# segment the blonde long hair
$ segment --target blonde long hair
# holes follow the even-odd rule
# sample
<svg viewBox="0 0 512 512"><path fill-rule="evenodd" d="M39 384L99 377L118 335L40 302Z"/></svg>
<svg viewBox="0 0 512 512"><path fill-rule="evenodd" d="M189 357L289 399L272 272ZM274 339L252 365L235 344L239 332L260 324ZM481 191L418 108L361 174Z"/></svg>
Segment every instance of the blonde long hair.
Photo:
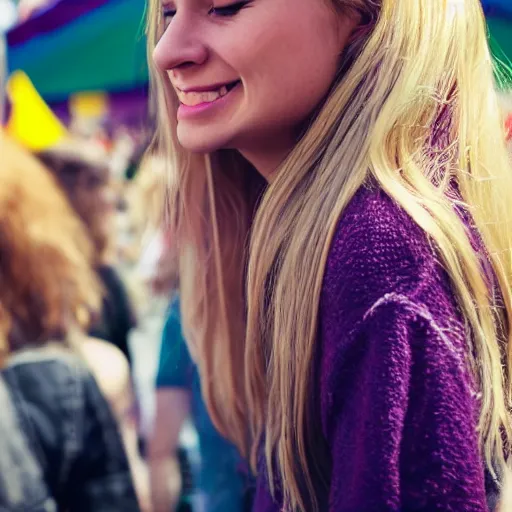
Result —
<svg viewBox="0 0 512 512"><path fill-rule="evenodd" d="M433 241L454 286L456 296L472 334L467 340L471 367L482 391L479 430L482 454L491 473L505 466L512 436L510 412L512 360L510 322L512 318L512 208L512 171L506 150L483 14L478 0L332 0L337 7L359 9L370 28L346 49L341 70L325 103L264 193L254 214L261 189L252 185L255 171L233 151L220 151L205 157L188 153L177 143L175 113L177 105L167 77L152 66L152 81L158 108L158 127L155 143L165 151L176 174L168 190L171 221L180 235L182 308L186 335L200 366L204 396L216 425L254 460L263 439L271 486L275 475L282 480L286 510L319 510L315 485L322 462L311 458L317 451L318 431L309 414L314 351L317 343L319 299L327 256L337 221L358 188L371 178L394 199ZM492 293L459 210L467 211L482 237L501 295L500 300ZM150 55L162 31L159 2L153 1L149 13L148 35ZM455 182L459 197L450 194Z"/></svg>

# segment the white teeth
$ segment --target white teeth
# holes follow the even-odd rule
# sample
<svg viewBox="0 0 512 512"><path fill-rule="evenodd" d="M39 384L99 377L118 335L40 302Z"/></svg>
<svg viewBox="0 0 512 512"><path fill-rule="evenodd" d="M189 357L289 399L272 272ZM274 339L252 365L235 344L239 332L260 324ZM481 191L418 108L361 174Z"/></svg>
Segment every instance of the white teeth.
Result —
<svg viewBox="0 0 512 512"><path fill-rule="evenodd" d="M199 92L185 92L178 89L176 90L178 95L179 101L183 104L187 106L195 106L204 103L211 103L226 95L228 92L227 86L222 86L217 90L213 91Z"/></svg>

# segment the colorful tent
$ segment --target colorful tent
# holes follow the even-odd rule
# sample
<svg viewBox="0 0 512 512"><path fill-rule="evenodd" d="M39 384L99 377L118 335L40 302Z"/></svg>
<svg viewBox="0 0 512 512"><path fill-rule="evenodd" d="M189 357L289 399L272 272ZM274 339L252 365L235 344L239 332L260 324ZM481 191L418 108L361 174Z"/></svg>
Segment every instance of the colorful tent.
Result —
<svg viewBox="0 0 512 512"><path fill-rule="evenodd" d="M11 30L7 35L8 49L8 70L13 71L21 69L26 72L43 98L50 103L62 102L75 92L97 90L118 93L144 89L148 79L143 31L145 0L57 0L49 8ZM512 61L512 0L481 0L488 17L493 50L500 59L506 58Z"/></svg>
<svg viewBox="0 0 512 512"><path fill-rule="evenodd" d="M7 35L8 51L7 55L9 71L22 70L29 76L37 90L47 102L62 101L75 92L100 90L110 92L120 92L143 88L147 84L148 76L146 62L145 40L143 34L145 0L60 0L47 9L14 28Z"/></svg>

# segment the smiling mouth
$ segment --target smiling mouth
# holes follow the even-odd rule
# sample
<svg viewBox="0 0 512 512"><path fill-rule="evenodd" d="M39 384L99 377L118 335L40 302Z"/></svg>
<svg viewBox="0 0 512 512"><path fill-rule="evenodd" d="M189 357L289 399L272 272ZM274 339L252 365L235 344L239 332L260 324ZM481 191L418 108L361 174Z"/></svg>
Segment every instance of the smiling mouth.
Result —
<svg viewBox="0 0 512 512"><path fill-rule="evenodd" d="M240 79L222 86L217 89L206 91L183 91L177 88L176 90L180 103L186 106L195 106L208 103L212 103L225 96L240 83Z"/></svg>

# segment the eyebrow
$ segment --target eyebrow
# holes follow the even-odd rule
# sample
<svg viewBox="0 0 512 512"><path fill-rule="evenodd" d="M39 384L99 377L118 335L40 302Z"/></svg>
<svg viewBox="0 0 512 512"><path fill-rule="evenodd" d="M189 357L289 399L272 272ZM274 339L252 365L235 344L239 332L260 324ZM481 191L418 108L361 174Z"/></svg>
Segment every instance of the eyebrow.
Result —
<svg viewBox="0 0 512 512"><path fill-rule="evenodd" d="M161 8L170 8L177 9L177 0L161 0ZM182 5L183 3L192 3L201 5L202 4L211 4L211 0L181 0Z"/></svg>

